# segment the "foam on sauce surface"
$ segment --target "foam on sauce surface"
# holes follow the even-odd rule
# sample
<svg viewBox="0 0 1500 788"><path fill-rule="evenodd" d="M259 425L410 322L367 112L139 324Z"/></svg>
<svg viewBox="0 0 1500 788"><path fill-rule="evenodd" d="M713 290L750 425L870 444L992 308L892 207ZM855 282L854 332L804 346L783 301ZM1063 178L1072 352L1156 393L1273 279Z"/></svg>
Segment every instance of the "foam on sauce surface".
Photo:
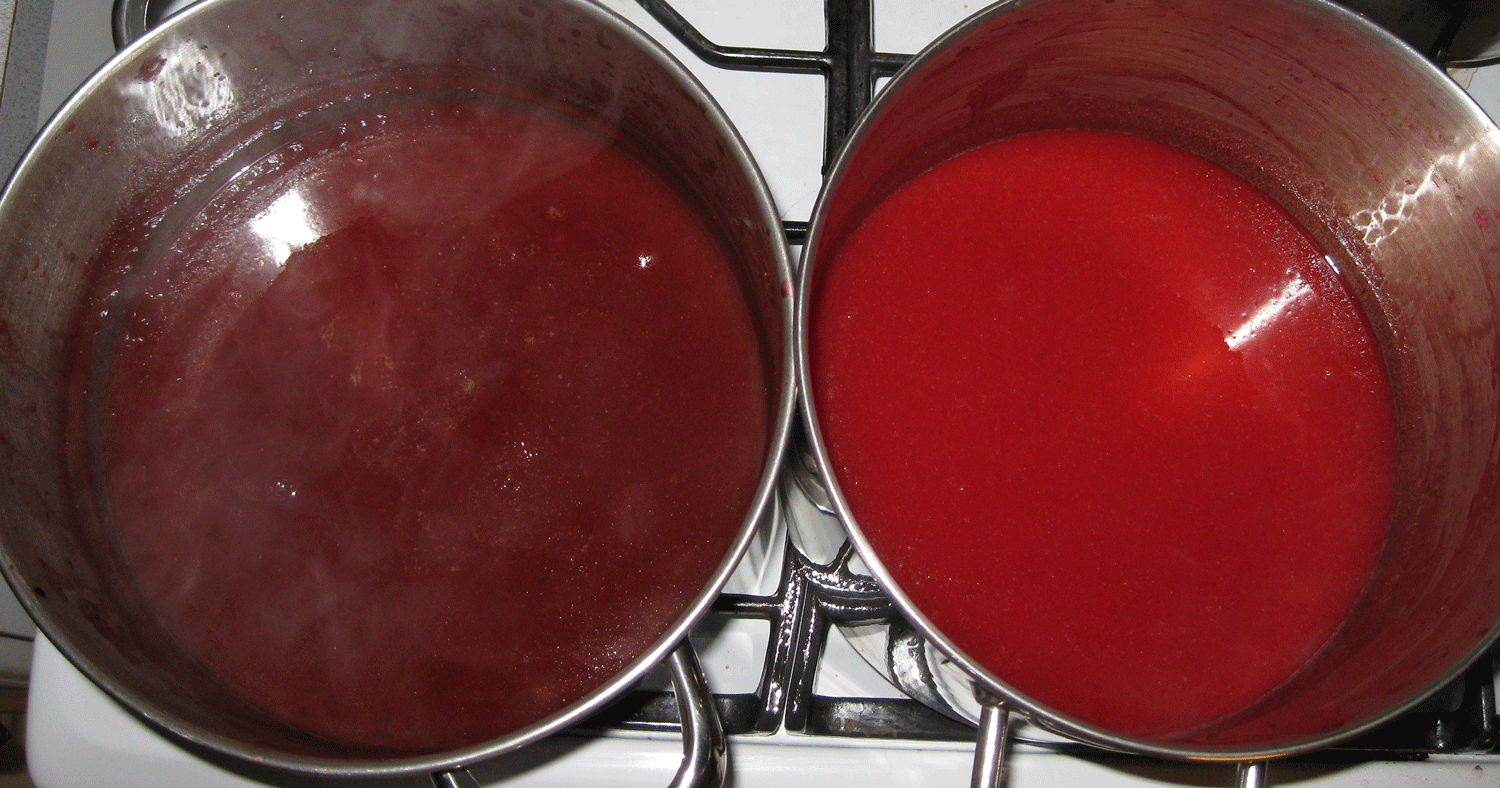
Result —
<svg viewBox="0 0 1500 788"><path fill-rule="evenodd" d="M819 422L848 505L881 560L908 597L956 646L1018 691L1059 712L1129 737L1168 738L1243 710L1289 679L1335 633L1369 580L1387 531L1395 467L1394 410L1383 359L1363 312L1319 248L1287 213L1243 179L1195 155L1143 138L1107 132L1052 131L999 140L940 163L901 187L870 214L821 273L811 310L811 365Z"/></svg>

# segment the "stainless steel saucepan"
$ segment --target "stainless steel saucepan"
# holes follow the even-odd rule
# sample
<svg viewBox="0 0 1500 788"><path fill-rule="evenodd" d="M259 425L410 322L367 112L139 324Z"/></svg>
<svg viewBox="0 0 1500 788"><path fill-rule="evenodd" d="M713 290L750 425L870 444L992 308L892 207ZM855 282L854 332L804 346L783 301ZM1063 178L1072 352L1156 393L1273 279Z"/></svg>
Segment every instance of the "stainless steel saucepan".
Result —
<svg viewBox="0 0 1500 788"><path fill-rule="evenodd" d="M780 223L759 171L723 112L688 72L645 34L588 0L300 0L203 0L123 49L77 91L42 130L0 198L0 559L7 579L44 634L87 676L147 721L192 744L252 762L307 774L355 776L439 773L456 785L455 769L542 738L595 712L668 657L685 701L696 670L685 636L714 599L772 506L773 484L794 408L791 274ZM150 271L152 250L170 247L184 217L213 195L233 192L236 178L272 154L322 139L359 104L372 84L376 94L442 89L447 101L486 101L495 95L536 102L612 136L678 191L726 253L754 331L767 383L755 406L767 427L749 478L760 477L733 518L695 521L704 543L717 545L709 559L684 567L679 543L652 548L693 589L616 669L558 709L514 729L490 731L439 751L351 751L266 717L166 639L123 562L97 489L80 479L95 478L89 426L69 419L81 391L71 373L80 310L93 309L107 259L139 240L140 257L123 267ZM723 740L704 733L679 779L712 782L723 779ZM611 577L637 577L643 568L605 563L572 580L613 587ZM712 702L684 709L685 730L716 726ZM292 571L317 572L324 557L310 556ZM121 235L122 217L140 217Z"/></svg>
<svg viewBox="0 0 1500 788"><path fill-rule="evenodd" d="M1086 742L1156 756L1256 763L1275 757L1327 746L1390 720L1451 680L1494 641L1500 610L1500 441L1500 229L1500 131L1448 77L1395 38L1338 6L1318 0L1014 0L986 9L941 37L898 74L862 119L837 159L814 214L799 284L797 359L811 448L836 510L870 568L916 627L966 671L979 694L990 701L981 740L993 757L1002 707ZM1364 597L1329 643L1286 683L1250 708L1219 723L1145 739L1090 724L1040 703L1001 674L970 658L911 601L860 528L861 511L850 506L820 430L819 373L809 356L809 314L819 297L818 278L873 207L920 172L982 143L1032 130L1090 128L1134 133L1175 145L1229 167L1284 206L1327 250L1375 325L1397 400L1398 467L1396 501L1386 549ZM1003 563L986 582L1007 583Z"/></svg>

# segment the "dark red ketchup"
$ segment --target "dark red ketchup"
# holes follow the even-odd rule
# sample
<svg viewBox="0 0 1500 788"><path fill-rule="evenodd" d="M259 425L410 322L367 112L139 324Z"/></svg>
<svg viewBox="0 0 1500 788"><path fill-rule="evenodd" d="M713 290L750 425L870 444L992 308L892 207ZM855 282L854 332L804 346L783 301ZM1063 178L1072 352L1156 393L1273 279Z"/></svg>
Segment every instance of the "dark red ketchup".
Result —
<svg viewBox="0 0 1500 788"><path fill-rule="evenodd" d="M519 102L402 99L300 137L241 173L182 224L120 322L102 402L102 468L108 518L133 581L177 646L255 707L297 731L363 751L426 752L474 744L535 722L602 684L654 642L703 588L727 551L757 487L768 443L767 388L758 334L730 260L696 208L647 166L599 132Z"/></svg>
<svg viewBox="0 0 1500 788"><path fill-rule="evenodd" d="M1366 317L1322 251L1285 211L1237 175L1192 154L1143 138L1107 132L1055 131L1004 139L961 154L916 177L875 208L821 275L811 313L811 361L819 422L849 507L897 585L957 647L1020 692L1060 713L1120 734L1148 739L1205 725L1243 710L1293 676L1338 629L1370 578L1388 527L1395 465L1393 401L1382 357Z"/></svg>

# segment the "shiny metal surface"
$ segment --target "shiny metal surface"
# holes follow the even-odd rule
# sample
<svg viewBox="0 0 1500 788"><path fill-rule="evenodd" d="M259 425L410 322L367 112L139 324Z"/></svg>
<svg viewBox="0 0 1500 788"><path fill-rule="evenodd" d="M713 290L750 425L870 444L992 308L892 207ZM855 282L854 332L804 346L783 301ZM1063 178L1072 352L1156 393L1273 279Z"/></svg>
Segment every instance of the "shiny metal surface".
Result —
<svg viewBox="0 0 1500 788"><path fill-rule="evenodd" d="M432 775L432 781L434 788L479 788L479 784L467 770L459 769L458 770L446 771Z"/></svg>
<svg viewBox="0 0 1500 788"><path fill-rule="evenodd" d="M976 686L975 695L982 707L979 725L971 784L974 788L1002 788L1007 784L1008 760L1006 750L1009 738L1010 718L1009 710L1002 701L981 687Z"/></svg>
<svg viewBox="0 0 1500 788"><path fill-rule="evenodd" d="M1453 678L1494 640L1500 601L1486 591L1500 581L1500 351L1495 324L1500 308L1500 220L1500 131L1449 79L1414 51L1345 9L1317 0L1185 0L1168 4L1139 0L1017 0L987 9L938 39L892 81L855 130L833 168L814 215L799 282L797 359L809 442L834 504L868 566L923 635L1031 721L1089 743L1167 757L1247 761L1323 747L1379 725ZM1286 686L1215 730L1186 732L1169 741L1135 739L1059 716L968 658L911 603L875 554L845 500L819 431L807 345L808 303L825 266L866 213L909 178L950 156L988 140L1032 130L1089 126L1143 134L1193 151L1238 172L1286 207L1334 258L1377 330L1396 389L1401 450L1397 501L1389 545L1366 597L1336 638Z"/></svg>
<svg viewBox="0 0 1500 788"><path fill-rule="evenodd" d="M441 5L386 0L267 3L260 0L204 0L117 54L76 93L43 129L0 199L0 457L0 557L7 579L50 641L99 686L154 726L186 744L309 775L352 776L441 773L532 742L582 719L634 683L677 646L726 581L770 505L794 404L791 358L791 274L780 226L762 179L738 135L705 90L651 39L612 13L584 0L521 2L469 0ZM446 68L488 79L501 74L624 128L709 214L739 264L750 308L759 321L771 381L767 416L774 425L759 487L723 559L692 603L642 656L568 709L509 735L455 752L387 760L350 760L333 753L311 756L287 750L278 733L237 715L211 683L199 681L150 636L149 614L117 603L130 597L104 537L65 483L59 401L65 368L63 340L88 282L91 262L117 215L144 192L169 186L184 200L219 187L245 163L286 140L246 126L246 121L365 73L388 73L401 66ZM616 90L600 96L598 73L607 64L622 76ZM194 167L202 176L179 185L165 177ZM578 31L569 44L544 34L559 29Z"/></svg>
<svg viewBox="0 0 1500 788"><path fill-rule="evenodd" d="M145 0L116 0L113 5L111 18L113 39L116 47L121 48L141 37L159 21L160 9L158 4L153 4Z"/></svg>
<svg viewBox="0 0 1500 788"><path fill-rule="evenodd" d="M669 788L718 788L724 784L728 771L728 759L726 739L711 695L705 682L699 662L690 643L685 641L669 655L668 660L683 733L684 751L683 761Z"/></svg>

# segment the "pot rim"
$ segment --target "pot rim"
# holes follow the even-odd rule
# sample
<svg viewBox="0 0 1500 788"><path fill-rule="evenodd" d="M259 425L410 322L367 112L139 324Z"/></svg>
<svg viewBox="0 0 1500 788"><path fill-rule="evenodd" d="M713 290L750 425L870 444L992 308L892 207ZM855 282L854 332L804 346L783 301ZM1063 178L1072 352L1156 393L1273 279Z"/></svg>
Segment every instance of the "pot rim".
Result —
<svg viewBox="0 0 1500 788"><path fill-rule="evenodd" d="M185 722L108 676L48 618L29 585L23 582L10 551L0 543L0 569L16 597L46 639L86 677L146 724L193 749L227 755L250 764L318 777L395 777L440 773L481 762L546 737L579 722L608 705L660 663L686 639L693 626L704 616L745 554L761 523L775 516L776 480L785 455L797 401L794 356L794 280L790 254L771 192L747 145L725 112L701 82L662 45L622 15L592 0L539 0L572 7L613 31L654 61L705 108L733 160L743 172L759 210L759 221L769 234L775 273L780 281L777 308L782 328L779 337L766 337L782 360L771 424L760 480L732 544L706 584L670 627L633 662L568 707L519 730L479 744L428 755L347 759L306 756L250 745ZM32 171L37 152L57 144L76 109L115 80L140 70L144 56L157 42L215 9L242 0L198 0L124 46L72 93L32 140L0 194L0 214L13 202L12 187Z"/></svg>
<svg viewBox="0 0 1500 788"><path fill-rule="evenodd" d="M845 177L854 152L914 76L930 60L952 47L961 46L973 31L998 23L1004 17L1032 6L1071 0L1003 0L979 11L937 37L913 57L896 73L849 131L817 197L799 262L794 330L799 401L808 448L815 460L818 476L839 519L868 569L904 617L974 682L977 694L981 689L1044 728L1105 749L1178 760L1236 762L1266 760L1321 749L1369 731L1411 710L1431 695L1451 683L1500 640L1499 620L1470 652L1428 686L1379 715L1327 733L1263 747L1213 749L1176 746L1118 734L1103 727L1079 721L1051 709L1000 679L956 646L915 605L890 575L850 510L833 469L817 417L807 337L813 262L826 220L829 200ZM1330 0L1268 0L1268 4L1312 6L1390 50L1391 56L1431 75L1448 97L1467 105L1470 112L1495 127L1475 101L1426 58L1386 30Z"/></svg>

